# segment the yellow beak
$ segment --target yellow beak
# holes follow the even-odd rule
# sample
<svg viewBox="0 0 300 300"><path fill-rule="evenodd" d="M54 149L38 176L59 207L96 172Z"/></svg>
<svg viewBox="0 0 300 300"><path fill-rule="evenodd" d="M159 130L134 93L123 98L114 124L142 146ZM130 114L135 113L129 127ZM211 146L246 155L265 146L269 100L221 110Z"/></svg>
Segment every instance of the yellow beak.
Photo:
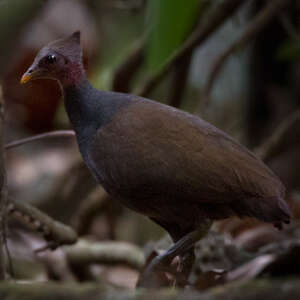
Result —
<svg viewBox="0 0 300 300"><path fill-rule="evenodd" d="M20 81L23 85L24 84L28 82L32 79L33 76L31 74L25 73L22 77Z"/></svg>
<svg viewBox="0 0 300 300"><path fill-rule="evenodd" d="M45 70L41 68L36 68L31 66L23 75L20 81L22 85L32 80L40 78L44 78Z"/></svg>

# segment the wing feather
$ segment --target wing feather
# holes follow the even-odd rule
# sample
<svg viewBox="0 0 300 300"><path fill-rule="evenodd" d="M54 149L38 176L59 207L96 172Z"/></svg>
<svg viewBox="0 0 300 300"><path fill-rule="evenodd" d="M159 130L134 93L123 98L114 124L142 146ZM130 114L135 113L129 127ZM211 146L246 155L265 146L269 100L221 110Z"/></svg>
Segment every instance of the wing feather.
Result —
<svg viewBox="0 0 300 300"><path fill-rule="evenodd" d="M127 197L132 197L143 194L145 198L152 198L163 194L165 198L174 200L188 197L191 201L213 203L229 203L234 200L239 199L259 197L272 197L283 196L284 189L280 181L264 163L253 154L222 131L197 117L173 108L155 102L138 98L115 115L110 124L100 128L95 138L96 147L91 147L90 157L108 188L115 189L118 193Z"/></svg>

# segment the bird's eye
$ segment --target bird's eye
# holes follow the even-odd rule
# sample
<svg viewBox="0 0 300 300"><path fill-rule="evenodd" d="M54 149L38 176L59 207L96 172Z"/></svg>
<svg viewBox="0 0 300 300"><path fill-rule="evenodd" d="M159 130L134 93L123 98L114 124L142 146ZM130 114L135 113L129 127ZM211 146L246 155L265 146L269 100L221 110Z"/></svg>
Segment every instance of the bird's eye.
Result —
<svg viewBox="0 0 300 300"><path fill-rule="evenodd" d="M51 64L55 62L56 62L56 56L53 54L51 55L46 56L46 62Z"/></svg>

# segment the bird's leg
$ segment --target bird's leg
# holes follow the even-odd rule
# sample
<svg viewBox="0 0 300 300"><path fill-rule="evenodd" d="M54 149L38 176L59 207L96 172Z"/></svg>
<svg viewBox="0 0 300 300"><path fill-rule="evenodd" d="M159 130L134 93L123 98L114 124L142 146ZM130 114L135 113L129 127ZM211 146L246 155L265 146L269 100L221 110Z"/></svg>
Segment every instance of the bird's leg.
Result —
<svg viewBox="0 0 300 300"><path fill-rule="evenodd" d="M181 277L183 278L183 286L185 286L188 281L189 276L195 261L195 258L194 247L189 250L189 251L185 253L180 257L180 261L181 267L180 271L182 275ZM179 283L180 285L180 282Z"/></svg>
<svg viewBox="0 0 300 300"><path fill-rule="evenodd" d="M196 242L206 235L212 223L210 220L206 220L206 222L204 222L199 226L197 230L191 232L184 236L168 249L165 253L154 258L146 268L140 277L137 286L140 287L157 287L159 284L155 278L155 274L158 270L158 272L163 272L167 270L171 263L174 258L179 255L181 256L193 248Z"/></svg>

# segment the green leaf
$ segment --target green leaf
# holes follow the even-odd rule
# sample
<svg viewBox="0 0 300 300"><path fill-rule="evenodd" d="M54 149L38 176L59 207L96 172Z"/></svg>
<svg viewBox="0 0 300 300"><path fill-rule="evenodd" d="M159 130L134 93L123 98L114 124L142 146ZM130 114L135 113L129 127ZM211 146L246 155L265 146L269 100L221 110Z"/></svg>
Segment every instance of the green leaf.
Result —
<svg viewBox="0 0 300 300"><path fill-rule="evenodd" d="M152 26L150 30L147 51L147 67L150 72L154 72L161 67L170 54L185 40L195 25L199 15L199 11L202 7L202 4L207 0L190 0L186 1L180 0L152 0L148 2L149 23Z"/></svg>

